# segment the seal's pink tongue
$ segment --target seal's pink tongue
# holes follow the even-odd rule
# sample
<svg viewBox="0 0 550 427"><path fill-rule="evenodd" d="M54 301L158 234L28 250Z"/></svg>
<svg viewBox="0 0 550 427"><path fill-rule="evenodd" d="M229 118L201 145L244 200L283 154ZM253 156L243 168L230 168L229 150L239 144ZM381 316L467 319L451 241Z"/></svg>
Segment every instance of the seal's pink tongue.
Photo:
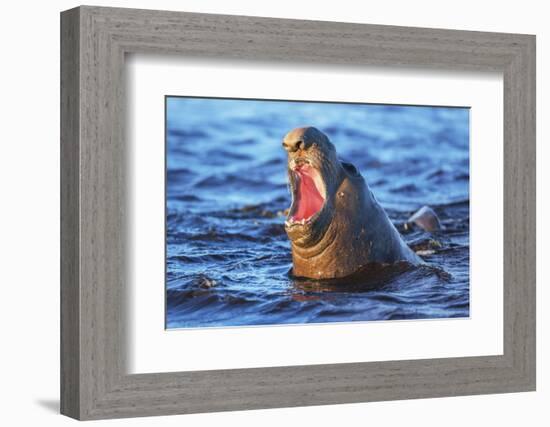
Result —
<svg viewBox="0 0 550 427"><path fill-rule="evenodd" d="M298 221L309 218L319 211L323 207L324 199L315 184L315 175L319 173L315 169L308 167L302 167L295 170L299 177L298 190L296 196L297 209L291 219Z"/></svg>

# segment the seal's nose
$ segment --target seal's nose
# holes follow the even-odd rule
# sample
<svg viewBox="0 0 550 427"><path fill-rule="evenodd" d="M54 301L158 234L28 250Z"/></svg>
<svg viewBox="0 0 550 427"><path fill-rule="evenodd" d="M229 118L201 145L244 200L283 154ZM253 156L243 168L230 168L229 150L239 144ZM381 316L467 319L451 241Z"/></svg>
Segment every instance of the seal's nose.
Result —
<svg viewBox="0 0 550 427"><path fill-rule="evenodd" d="M306 148L306 146L305 142L301 139L295 139L293 140L284 140L282 144L284 149L288 152L294 152L300 149L302 149L302 150Z"/></svg>

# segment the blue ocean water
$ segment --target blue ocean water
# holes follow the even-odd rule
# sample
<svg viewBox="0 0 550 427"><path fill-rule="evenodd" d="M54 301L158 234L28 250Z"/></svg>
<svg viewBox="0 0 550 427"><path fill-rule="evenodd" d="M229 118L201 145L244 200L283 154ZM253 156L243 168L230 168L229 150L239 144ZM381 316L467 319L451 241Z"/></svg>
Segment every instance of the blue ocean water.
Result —
<svg viewBox="0 0 550 427"><path fill-rule="evenodd" d="M166 97L166 213L166 328L207 327L459 317L469 317L469 108L460 108L242 100ZM395 274L374 277L366 283L351 283L332 286L325 283L293 279L288 273L291 267L290 245L284 230L285 211L290 204L286 172L286 154L281 145L282 138L291 128L313 125L328 135L343 160L354 163L407 242L416 250L422 250L428 266L404 269ZM404 230L404 223L408 216L423 205L430 205L439 215L446 229L432 234L415 229Z"/></svg>

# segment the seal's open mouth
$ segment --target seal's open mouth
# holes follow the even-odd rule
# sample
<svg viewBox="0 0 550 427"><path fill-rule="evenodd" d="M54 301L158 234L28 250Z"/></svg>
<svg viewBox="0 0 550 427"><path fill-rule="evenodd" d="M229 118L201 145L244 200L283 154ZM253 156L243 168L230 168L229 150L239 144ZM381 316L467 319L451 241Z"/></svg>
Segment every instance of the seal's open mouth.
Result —
<svg viewBox="0 0 550 427"><path fill-rule="evenodd" d="M293 195L293 201L290 210L287 222L291 225L294 223L299 223L303 224L311 220L322 208L325 202L325 190L323 181L319 171L307 162L303 162L298 164L289 172L291 188Z"/></svg>

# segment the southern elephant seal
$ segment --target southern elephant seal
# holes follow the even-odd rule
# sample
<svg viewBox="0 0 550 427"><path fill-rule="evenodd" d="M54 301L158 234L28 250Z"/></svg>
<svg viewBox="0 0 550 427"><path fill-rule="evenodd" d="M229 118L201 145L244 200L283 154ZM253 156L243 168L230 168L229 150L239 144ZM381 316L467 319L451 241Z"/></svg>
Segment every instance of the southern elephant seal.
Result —
<svg viewBox="0 0 550 427"><path fill-rule="evenodd" d="M288 173L292 202L284 227L291 242L294 276L318 279L334 279L349 276L372 263L382 263L387 264L403 261L418 265L423 262L405 243L383 209L379 204L361 175L353 165L339 160L334 146L325 134L313 127L305 127L292 130L284 137L283 146L288 154Z"/></svg>

